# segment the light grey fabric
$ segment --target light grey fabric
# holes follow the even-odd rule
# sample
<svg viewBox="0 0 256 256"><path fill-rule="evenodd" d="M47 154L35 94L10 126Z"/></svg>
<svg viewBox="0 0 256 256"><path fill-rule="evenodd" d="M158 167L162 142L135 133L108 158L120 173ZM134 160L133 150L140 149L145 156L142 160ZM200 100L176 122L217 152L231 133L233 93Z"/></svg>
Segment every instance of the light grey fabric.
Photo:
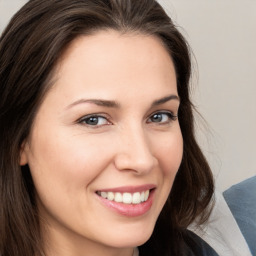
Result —
<svg viewBox="0 0 256 256"><path fill-rule="evenodd" d="M225 199L232 213L235 218L238 225L250 249L253 256L256 256L256 176L253 177L233 186L227 190L223 194Z"/></svg>
<svg viewBox="0 0 256 256"><path fill-rule="evenodd" d="M251 256L251 254L247 244L233 216L226 202L221 193L215 192L215 204L210 218L207 223L203 226L198 227L195 223L190 225L189 229L195 233L208 243L220 256Z"/></svg>

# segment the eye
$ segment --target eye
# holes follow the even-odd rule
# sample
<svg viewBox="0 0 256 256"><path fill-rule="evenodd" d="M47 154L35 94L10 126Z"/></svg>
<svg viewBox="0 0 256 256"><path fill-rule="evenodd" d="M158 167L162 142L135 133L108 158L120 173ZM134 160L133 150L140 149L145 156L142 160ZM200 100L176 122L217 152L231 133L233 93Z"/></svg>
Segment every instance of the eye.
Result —
<svg viewBox="0 0 256 256"><path fill-rule="evenodd" d="M168 123L172 121L175 121L177 119L177 115L176 117L172 112L157 112L155 113L149 117L148 122L149 123L159 123L163 124Z"/></svg>
<svg viewBox="0 0 256 256"><path fill-rule="evenodd" d="M106 117L98 115L88 115L90 116L85 116L78 121L78 123L87 125L88 126L93 126L98 127L106 125L111 124L107 119Z"/></svg>

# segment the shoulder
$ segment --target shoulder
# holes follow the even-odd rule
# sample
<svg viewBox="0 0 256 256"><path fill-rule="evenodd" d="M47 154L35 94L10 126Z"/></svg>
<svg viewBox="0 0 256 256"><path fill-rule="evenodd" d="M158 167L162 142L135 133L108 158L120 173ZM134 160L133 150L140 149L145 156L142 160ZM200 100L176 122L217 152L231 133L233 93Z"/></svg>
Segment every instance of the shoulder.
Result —
<svg viewBox="0 0 256 256"><path fill-rule="evenodd" d="M253 177L233 186L224 192L223 195L242 233L253 255L256 255L256 246L255 242L256 232L256 217L255 219L256 213L256 176Z"/></svg>

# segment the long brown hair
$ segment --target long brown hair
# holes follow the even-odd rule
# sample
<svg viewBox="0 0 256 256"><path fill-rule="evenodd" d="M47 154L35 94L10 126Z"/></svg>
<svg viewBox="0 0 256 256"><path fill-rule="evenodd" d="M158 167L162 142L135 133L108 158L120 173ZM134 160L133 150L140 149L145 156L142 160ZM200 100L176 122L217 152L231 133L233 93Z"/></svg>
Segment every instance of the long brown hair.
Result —
<svg viewBox="0 0 256 256"><path fill-rule="evenodd" d="M28 166L19 167L19 158L22 142L28 137L37 110L45 94L51 85L51 79L56 63L64 51L74 39L81 35L93 34L100 30L111 29L124 33L133 32L156 36L161 39L172 59L176 69L178 93L180 97L179 121L184 141L184 150L183 159L168 199L158 219L152 236L145 244L140 247L140 255L182 255L183 248L191 244L186 228L200 214L202 222L208 214L208 206L213 194L213 178L209 167L195 139L193 115L193 106L190 100L189 89L191 70L190 50L186 41L158 3L154 0L31 0L14 16L0 38L0 206L0 256L40 256L44 255L37 207L35 203L35 190Z"/></svg>

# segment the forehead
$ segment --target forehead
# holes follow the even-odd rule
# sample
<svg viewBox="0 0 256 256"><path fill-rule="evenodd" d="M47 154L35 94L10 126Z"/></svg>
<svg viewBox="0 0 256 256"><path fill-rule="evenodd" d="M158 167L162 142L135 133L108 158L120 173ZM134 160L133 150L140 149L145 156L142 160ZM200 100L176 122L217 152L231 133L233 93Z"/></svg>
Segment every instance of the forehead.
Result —
<svg viewBox="0 0 256 256"><path fill-rule="evenodd" d="M61 68L64 63L67 67L70 59L76 58L82 59L82 57L85 64L87 59L87 63L91 66L93 63L98 64L110 61L112 62L117 61L122 61L123 67L127 62L127 60L133 61L133 63L141 64L147 60L153 63L159 61L159 65L164 65L168 62L172 62L171 57L161 39L156 36L144 34L137 32L130 32L122 33L112 30L105 30L99 31L91 35L80 36L74 40L72 42L60 58L57 66Z"/></svg>
<svg viewBox="0 0 256 256"><path fill-rule="evenodd" d="M116 47L114 52L117 52L124 49L128 50L126 46L130 46L129 49L135 51L142 46L144 51L147 51L148 55L151 52L149 56L154 53L151 47L155 48L159 48L158 51L159 51L161 45L161 53L165 55L167 54L169 59L170 57L166 46L160 38L155 35L151 35L143 33L144 32L134 31L121 32L110 29L106 30L102 30L96 31L88 35L81 35L74 39L69 45L62 55L59 61L62 61L73 53L75 53L75 49L79 50L79 47L81 47L81 44L86 44L87 46L93 54L94 49L97 53L100 49L105 50L110 50ZM109 54L113 53L111 50ZM141 48L141 53L143 52Z"/></svg>
<svg viewBox="0 0 256 256"><path fill-rule="evenodd" d="M67 90L67 94L70 98L76 89L85 90L90 97L107 96L115 90L117 94L121 90L125 95L129 90L133 94L140 90L144 90L144 92L156 93L160 89L166 90L166 94L169 94L169 89L176 93L176 78L174 66L170 56L160 39L156 37L137 33L130 33L122 34L118 32L110 30L111 31L101 31L89 36L81 36L73 41L61 57L55 70L55 81L54 86L56 90Z"/></svg>

